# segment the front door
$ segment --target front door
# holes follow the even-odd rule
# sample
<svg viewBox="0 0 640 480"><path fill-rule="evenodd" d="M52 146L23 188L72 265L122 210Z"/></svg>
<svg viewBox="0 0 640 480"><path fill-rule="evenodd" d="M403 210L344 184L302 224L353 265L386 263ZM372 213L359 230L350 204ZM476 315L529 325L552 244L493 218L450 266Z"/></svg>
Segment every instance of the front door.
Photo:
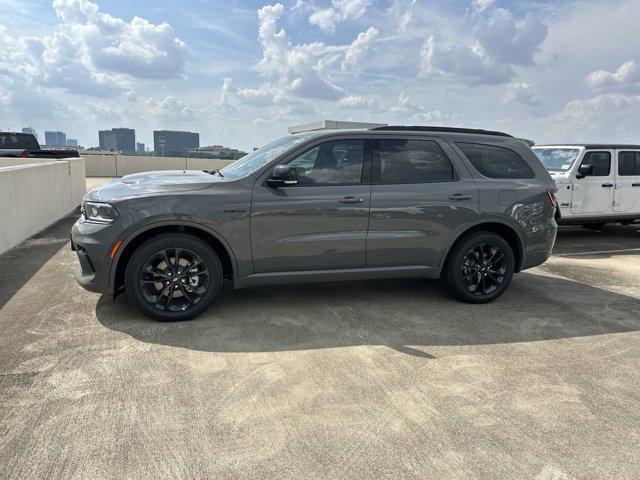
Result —
<svg viewBox="0 0 640 480"><path fill-rule="evenodd" d="M615 191L613 209L616 212L634 214L640 214L640 151L621 151L617 152L618 158L618 165Z"/></svg>
<svg viewBox="0 0 640 480"><path fill-rule="evenodd" d="M367 267L407 266L438 266L455 233L463 224L471 222L477 218L478 188L462 164L457 170L451 160L457 158L449 146L433 140L394 137L377 140L373 156L373 181L369 230L367 241ZM444 152L447 148L451 154L451 158Z"/></svg>
<svg viewBox="0 0 640 480"><path fill-rule="evenodd" d="M271 169L261 176L254 186L251 214L251 242L255 273L324 269L357 268L365 266L367 229L371 190L369 178L369 158L365 159L365 138L356 139L326 141L318 144L285 163L296 168L298 179L298 185L273 188L266 185L265 181L271 174Z"/></svg>
<svg viewBox="0 0 640 480"><path fill-rule="evenodd" d="M612 165L612 151L587 151L582 160L581 165L592 165L593 169L591 174L583 178L574 178L573 185L571 207L570 209L572 214L601 214L611 212L614 197L615 177Z"/></svg>

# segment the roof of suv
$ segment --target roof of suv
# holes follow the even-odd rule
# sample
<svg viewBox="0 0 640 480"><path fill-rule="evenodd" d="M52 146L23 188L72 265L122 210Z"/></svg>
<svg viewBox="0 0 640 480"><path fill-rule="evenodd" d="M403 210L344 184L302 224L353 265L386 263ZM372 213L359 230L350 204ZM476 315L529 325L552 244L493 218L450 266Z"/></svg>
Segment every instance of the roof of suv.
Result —
<svg viewBox="0 0 640 480"><path fill-rule="evenodd" d="M409 131L422 132L455 133L472 134L488 135L514 138L510 135L503 132L479 129L462 128L454 127L424 126L383 126L381 127L375 127L368 129L371 131L398 131L405 132Z"/></svg>
<svg viewBox="0 0 640 480"><path fill-rule="evenodd" d="M550 144L546 145L536 145L536 147L582 147L587 150L608 149L617 149L615 150L624 149L640 149L640 145L628 144Z"/></svg>

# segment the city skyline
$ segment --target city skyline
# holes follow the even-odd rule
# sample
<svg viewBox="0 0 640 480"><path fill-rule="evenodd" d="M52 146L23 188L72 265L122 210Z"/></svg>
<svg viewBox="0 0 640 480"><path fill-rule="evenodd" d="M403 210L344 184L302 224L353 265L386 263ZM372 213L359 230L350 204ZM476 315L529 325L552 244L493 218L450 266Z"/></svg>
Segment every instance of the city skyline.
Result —
<svg viewBox="0 0 640 480"><path fill-rule="evenodd" d="M221 137L231 146L246 150L286 134L286 127L325 118L395 124L426 124L474 127L501 130L542 143L576 141L636 142L640 134L635 118L640 99L640 47L625 33L634 31L640 3L630 0L550 1L470 0L460 2L407 0L300 0L231 2L187 0L176 8L174 3L143 0L139 2L74 0L33 2L12 0L11 22L0 20L7 60L0 61L0 108L7 130L29 125L41 132L52 128L70 132L83 146L95 143L94 132L110 125L127 124L138 132L139 140L151 146L153 130L170 129L201 132L203 144L217 143ZM608 24L606 38L594 38L593 30Z"/></svg>

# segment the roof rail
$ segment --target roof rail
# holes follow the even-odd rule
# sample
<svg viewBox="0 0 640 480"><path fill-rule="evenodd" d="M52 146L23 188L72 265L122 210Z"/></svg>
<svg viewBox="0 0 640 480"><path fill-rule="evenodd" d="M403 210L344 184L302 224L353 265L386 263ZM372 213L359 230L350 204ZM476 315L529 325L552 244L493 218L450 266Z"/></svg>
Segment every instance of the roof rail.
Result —
<svg viewBox="0 0 640 480"><path fill-rule="evenodd" d="M506 133L502 132L477 129L450 127L426 126L382 126L372 128L369 130L382 131L414 131L435 132L460 133L490 135L506 137L513 137Z"/></svg>

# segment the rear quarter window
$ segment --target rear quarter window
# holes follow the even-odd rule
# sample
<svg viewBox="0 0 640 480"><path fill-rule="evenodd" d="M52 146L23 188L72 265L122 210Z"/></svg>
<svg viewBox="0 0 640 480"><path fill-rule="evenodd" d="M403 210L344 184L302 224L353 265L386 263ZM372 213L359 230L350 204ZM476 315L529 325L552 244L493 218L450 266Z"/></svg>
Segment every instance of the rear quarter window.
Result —
<svg viewBox="0 0 640 480"><path fill-rule="evenodd" d="M507 148L499 147L491 145L466 143L458 143L457 141L456 146L463 152L465 156L477 171L485 177L492 178L527 179L534 178L534 173L523 158L516 152Z"/></svg>

